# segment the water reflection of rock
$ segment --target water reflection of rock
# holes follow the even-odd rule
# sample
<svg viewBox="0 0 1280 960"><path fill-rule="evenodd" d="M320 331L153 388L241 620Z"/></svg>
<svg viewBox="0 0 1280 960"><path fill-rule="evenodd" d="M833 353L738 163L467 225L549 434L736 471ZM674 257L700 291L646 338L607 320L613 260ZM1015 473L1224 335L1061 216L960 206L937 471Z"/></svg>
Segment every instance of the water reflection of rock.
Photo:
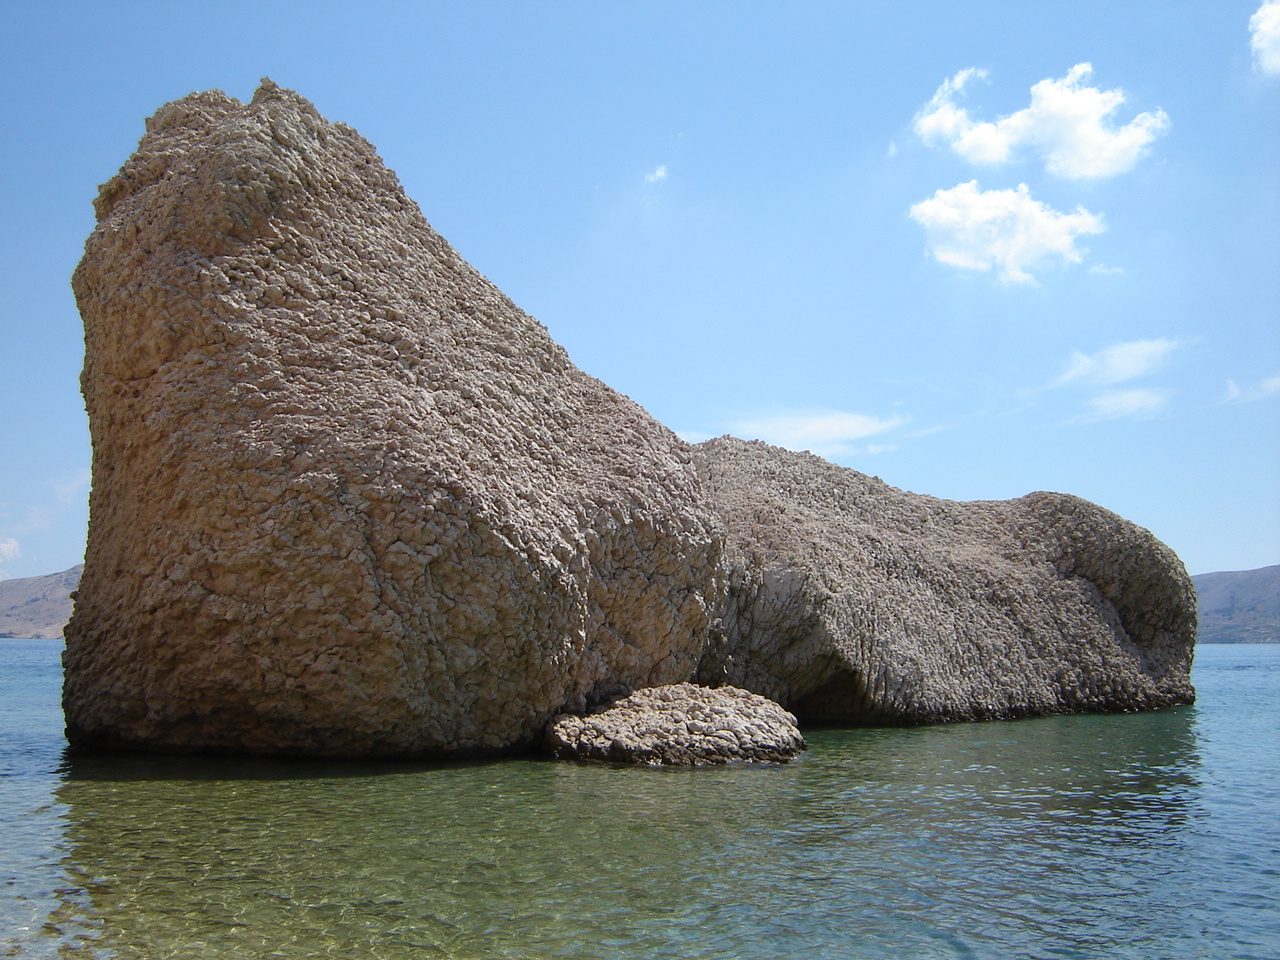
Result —
<svg viewBox="0 0 1280 960"><path fill-rule="evenodd" d="M722 944L722 956L764 956L750 945L784 944L791 955L843 957L856 936L859 956L933 955L943 941L952 955L1030 955L1051 943L1103 956L1098 930L1134 930L1133 916L1169 915L1188 897L1186 838L1202 819L1194 709L1131 716L1075 716L1017 722L902 729L813 731L811 753L784 767L657 770L523 760L438 767L155 759L76 761L57 795L68 811L66 870L89 907L71 895L59 919L101 931L89 943L120 958L219 957L679 957L694 929L697 944ZM1189 922L1171 914L1164 930Z"/></svg>
<svg viewBox="0 0 1280 960"><path fill-rule="evenodd" d="M686 776L603 766L577 766L530 760L437 767L244 763L229 761L135 759L75 763L58 796L69 808L67 873L75 885L84 889L101 936L91 945L127 957L164 957L183 944L200 944L200 956L474 957L579 954L571 943L689 912L698 902L690 893L699 872L713 871L725 831L744 832L733 810L774 807L787 782L775 768L702 771ZM643 951L643 932L627 940Z"/></svg>

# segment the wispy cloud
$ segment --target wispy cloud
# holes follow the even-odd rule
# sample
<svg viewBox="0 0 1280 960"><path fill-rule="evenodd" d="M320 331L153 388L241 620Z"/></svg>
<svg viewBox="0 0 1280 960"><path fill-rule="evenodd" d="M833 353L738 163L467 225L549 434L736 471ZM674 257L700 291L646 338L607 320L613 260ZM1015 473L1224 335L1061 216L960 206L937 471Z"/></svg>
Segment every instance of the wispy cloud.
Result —
<svg viewBox="0 0 1280 960"><path fill-rule="evenodd" d="M644 179L648 182L652 183L661 181L667 179L668 174L666 165L660 165L652 172L645 175Z"/></svg>
<svg viewBox="0 0 1280 960"><path fill-rule="evenodd" d="M1150 374L1160 368L1181 344L1178 340L1158 338L1118 343L1092 354L1077 352L1073 353L1064 372L1055 384L1079 382L1097 385L1112 385Z"/></svg>
<svg viewBox="0 0 1280 960"><path fill-rule="evenodd" d="M1074 352L1065 364L1064 372L1050 384L1050 388L1069 387L1084 388L1093 394L1084 401L1085 413L1067 422L1084 423L1123 418L1148 419L1157 415L1167 407L1174 394L1170 390L1152 387L1113 388L1137 379L1153 375L1163 368L1175 351L1184 346L1185 341L1167 338L1156 338L1116 343L1094 353Z"/></svg>
<svg viewBox="0 0 1280 960"><path fill-rule="evenodd" d="M1074 213L1062 213L1032 198L1026 185L1020 183L1016 190L980 190L976 179L947 190L939 189L933 196L910 207L909 216L924 227L930 251L938 261L966 269L984 270L999 267L1002 282L1035 282L1026 268L1051 257L1071 263L1080 262L1083 252L1075 247L1076 237L1103 232L1102 218L1078 206Z"/></svg>
<svg viewBox="0 0 1280 960"><path fill-rule="evenodd" d="M1252 16L1249 23L1250 31L1250 44L1258 69L1267 74L1280 74L1280 0L1266 0Z"/></svg>
<svg viewBox="0 0 1280 960"><path fill-rule="evenodd" d="M1122 127L1112 126L1112 117L1127 98L1120 89L1102 90L1085 84L1093 71L1090 63L1078 63L1061 79L1045 79L1032 86L1030 106L993 122L975 122L957 100L971 80L987 77L986 71L970 68L945 81L915 119L915 132L926 144L948 146L963 159L976 164L999 164L1009 162L1020 149L1026 146L1043 160L1048 173L1071 179L1110 177L1130 170L1144 154L1148 145L1169 127L1169 117L1161 110L1139 114Z"/></svg>
<svg viewBox="0 0 1280 960"><path fill-rule="evenodd" d="M1082 419L1090 421L1125 418L1133 418L1146 419L1154 416L1164 409L1170 398L1169 391L1151 388L1131 388L1131 389L1107 392L1091 398L1089 402L1090 415Z"/></svg>
<svg viewBox="0 0 1280 960"><path fill-rule="evenodd" d="M14 537L9 537L4 539L0 539L0 580L7 579L8 575L3 565L8 562L19 558L21 554L19 542Z"/></svg>
<svg viewBox="0 0 1280 960"><path fill-rule="evenodd" d="M1240 387L1234 380L1227 380L1225 394L1222 402L1229 403L1240 403L1253 402L1280 396L1280 374L1265 379L1253 386Z"/></svg>
<svg viewBox="0 0 1280 960"><path fill-rule="evenodd" d="M908 422L909 417L897 415L881 418L855 413L825 410L778 414L733 424L733 432L747 439L757 439L793 450L806 450L827 458L887 452L897 448L890 444L878 443L857 447L858 441L892 431Z"/></svg>

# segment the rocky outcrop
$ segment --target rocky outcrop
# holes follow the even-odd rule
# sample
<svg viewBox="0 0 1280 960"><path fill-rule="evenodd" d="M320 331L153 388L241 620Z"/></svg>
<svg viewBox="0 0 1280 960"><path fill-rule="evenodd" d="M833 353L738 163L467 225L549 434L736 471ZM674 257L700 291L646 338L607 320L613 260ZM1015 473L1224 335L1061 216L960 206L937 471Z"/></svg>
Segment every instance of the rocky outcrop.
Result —
<svg viewBox="0 0 1280 960"><path fill-rule="evenodd" d="M82 567L77 565L67 570L54 574L0 581L0 638L60 639L72 611L71 593L76 590Z"/></svg>
<svg viewBox="0 0 1280 960"><path fill-rule="evenodd" d="M1148 532L1088 502L1066 495L1037 493L1012 501L960 503L911 494L811 455L726 437L696 447L698 470L723 521L732 579L718 637L709 647L697 677L702 684L730 683L775 699L802 718L863 723L935 722L1083 711L1136 710L1193 701L1189 675L1196 623L1194 591L1179 559Z"/></svg>
<svg viewBox="0 0 1280 960"><path fill-rule="evenodd" d="M94 447L89 546L64 656L67 732L73 746L349 756L472 755L525 747L546 734L561 754L656 763L785 758L799 740L781 708L732 687L774 699L803 717L871 723L977 719L1070 711L1139 709L1187 702L1196 599L1179 560L1147 532L1081 499L1042 493L1003 503L953 503L907 493L811 456L723 437L693 451L636 405L574 367L562 349L432 230L366 141L268 80L247 106L216 92L193 95L159 110L135 153L95 201L98 220L73 283L87 331L84 389ZM693 678L721 690L666 686ZM585 712L637 689L605 712Z"/></svg>
<svg viewBox="0 0 1280 960"><path fill-rule="evenodd" d="M369 144L350 128L328 122L305 100L266 81L248 105L213 91L168 104L151 118L137 151L94 203L99 218L73 283L85 324L86 362L82 379L94 447L89 544L75 612L67 631L65 710L72 745L326 755L462 755L499 751L535 741L551 717L627 691L686 679L698 663L716 597L720 543L702 507L688 447L637 405L577 369L539 323L523 313L433 231Z"/></svg>
<svg viewBox="0 0 1280 960"><path fill-rule="evenodd" d="M546 746L559 758L635 763L653 765L706 765L735 761L786 762L807 749L793 716L775 702L730 685L712 689L687 682L638 691L588 715L565 715L557 718L547 727Z"/></svg>

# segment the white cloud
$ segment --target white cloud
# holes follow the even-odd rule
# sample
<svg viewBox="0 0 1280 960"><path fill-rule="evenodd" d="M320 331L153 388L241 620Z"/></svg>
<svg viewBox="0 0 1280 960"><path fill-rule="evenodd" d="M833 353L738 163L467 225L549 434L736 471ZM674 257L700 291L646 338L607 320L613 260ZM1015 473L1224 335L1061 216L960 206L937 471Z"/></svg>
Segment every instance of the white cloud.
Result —
<svg viewBox="0 0 1280 960"><path fill-rule="evenodd" d="M1153 374L1163 367L1173 352L1184 345L1184 341L1162 338L1116 343L1093 354L1073 352L1064 372L1051 386L1075 385L1103 389L1086 401L1087 413L1074 419L1075 423L1124 418L1150 418L1161 412L1172 397L1171 391L1154 388L1105 389Z"/></svg>
<svg viewBox="0 0 1280 960"><path fill-rule="evenodd" d="M909 216L924 227L931 252L938 261L967 269L987 270L998 266L1001 280L1009 282L1033 282L1033 278L1025 268L1052 256L1068 262L1080 262L1083 253L1075 248L1075 237L1104 231L1102 218L1078 206L1074 213L1061 213L1033 199L1024 183L1015 190L980 191L976 179L947 190L937 190L933 197L911 206Z"/></svg>
<svg viewBox="0 0 1280 960"><path fill-rule="evenodd" d="M1120 267L1113 267L1100 264L1095 264L1089 268L1089 273L1097 275L1121 275L1125 273L1124 269Z"/></svg>
<svg viewBox="0 0 1280 960"><path fill-rule="evenodd" d="M645 175L645 180L651 183L665 180L668 175L666 165L660 165L651 173Z"/></svg>
<svg viewBox="0 0 1280 960"><path fill-rule="evenodd" d="M1072 179L1113 176L1130 170L1141 158L1150 142L1169 128L1169 118L1162 110L1140 114L1122 127L1113 127L1110 119L1126 99L1121 89L1103 90L1083 84L1092 73L1091 63L1078 63L1062 79L1044 79L1031 87L1031 106L993 122L975 122L955 100L970 80L987 76L985 71L967 68L943 83L915 119L915 131L927 145L944 144L970 163L995 164L1008 162L1019 147L1028 146L1043 160L1049 173Z"/></svg>
<svg viewBox="0 0 1280 960"><path fill-rule="evenodd" d="M1127 417L1148 418L1154 416L1164 408L1169 398L1168 391L1149 388L1135 388L1126 390L1108 392L1092 398L1089 404L1092 414L1087 420L1115 419Z"/></svg>
<svg viewBox="0 0 1280 960"><path fill-rule="evenodd" d="M1280 74L1280 0L1266 0L1252 16L1249 23L1251 36L1250 43L1257 66L1263 72L1269 74Z"/></svg>
<svg viewBox="0 0 1280 960"><path fill-rule="evenodd" d="M897 448L891 445L872 444L860 449L855 446L856 441L888 432L908 422L908 418L900 415L878 418L862 414L834 411L814 411L788 414L779 414L751 421L734 423L732 431L748 439L757 439L793 450L806 450L827 458L863 453L883 453Z"/></svg>
<svg viewBox="0 0 1280 960"><path fill-rule="evenodd" d="M1223 402L1237 403L1252 402L1280 396L1280 374L1265 379L1253 387L1242 388L1236 384L1234 380L1227 380L1226 390Z"/></svg>
<svg viewBox="0 0 1280 960"><path fill-rule="evenodd" d="M8 573L4 568L4 563L20 558L20 549L19 542L11 537L0 539L0 580L8 579Z"/></svg>
<svg viewBox="0 0 1280 960"><path fill-rule="evenodd" d="M1098 385L1112 385L1150 374L1163 365L1174 350L1180 346L1181 341L1160 338L1117 343L1093 354L1073 353L1064 372L1056 384L1063 384L1076 381Z"/></svg>
<svg viewBox="0 0 1280 960"><path fill-rule="evenodd" d="M974 126L966 111L955 104L955 97L972 78L987 78L987 71L974 68L968 68L959 72L952 78L943 82L929 102L915 117L914 128L918 136L928 145L935 145L940 142L949 143L956 152L972 162L979 162L974 157L999 152L998 145L982 144L982 136L971 137Z"/></svg>

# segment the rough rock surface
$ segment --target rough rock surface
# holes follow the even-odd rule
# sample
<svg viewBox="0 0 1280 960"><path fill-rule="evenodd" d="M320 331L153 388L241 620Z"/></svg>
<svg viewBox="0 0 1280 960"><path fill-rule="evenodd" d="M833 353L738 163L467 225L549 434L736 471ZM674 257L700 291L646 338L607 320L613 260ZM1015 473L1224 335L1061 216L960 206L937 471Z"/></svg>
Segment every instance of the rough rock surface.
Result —
<svg viewBox="0 0 1280 960"><path fill-rule="evenodd" d="M808 454L725 437L695 447L698 469L725 525L726 555L733 571L719 635L709 646L697 676L700 683L738 685L778 701L802 718L878 723L966 720L1068 712L1136 710L1190 702L1195 698L1189 679L1196 624L1195 595L1178 557L1147 531L1091 503L1067 495L1035 493L1013 501L959 503L912 494Z"/></svg>
<svg viewBox="0 0 1280 960"><path fill-rule="evenodd" d="M625 762L655 765L699 765L743 761L786 762L807 749L793 716L773 701L729 685L712 689L687 682L637 691L588 715L562 715L549 724L544 742L559 758Z"/></svg>
<svg viewBox="0 0 1280 960"><path fill-rule="evenodd" d="M305 100L266 81L248 105L214 91L190 96L158 110L136 152L96 199L97 224L72 282L85 323L87 356L82 380L94 446L90 541L74 616L67 629L65 708L72 745L362 756L485 753L534 742L552 716L637 688L686 679L699 661L716 595L721 542L702 508L688 446L627 399L577 369L537 321L523 313L434 232L368 143L349 127L328 122Z"/></svg>

